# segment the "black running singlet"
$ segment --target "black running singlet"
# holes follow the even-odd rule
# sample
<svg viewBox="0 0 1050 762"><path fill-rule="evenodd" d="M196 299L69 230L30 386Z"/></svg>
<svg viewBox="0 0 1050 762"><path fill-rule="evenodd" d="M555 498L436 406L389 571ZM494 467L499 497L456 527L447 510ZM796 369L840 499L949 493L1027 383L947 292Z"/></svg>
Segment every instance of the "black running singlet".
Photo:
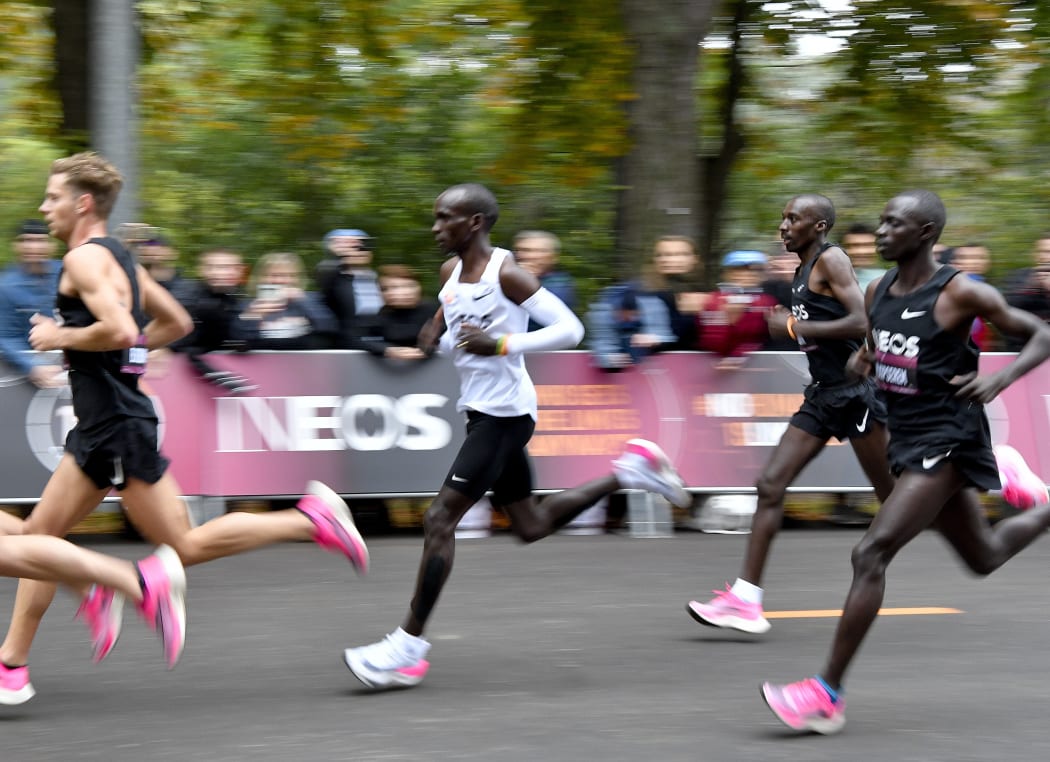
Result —
<svg viewBox="0 0 1050 762"><path fill-rule="evenodd" d="M148 418L155 419L156 415L152 402L139 389L140 372L129 372L129 350L97 351L65 350L66 361L68 365L74 411L80 428L87 430L98 424L122 417ZM89 242L106 247L121 266L130 281L133 303L132 313L140 330L147 324L142 308L135 265L131 254L114 238L93 238ZM62 324L71 327L86 327L97 321L80 297L71 297L58 292L56 300L56 311ZM131 360L137 359L132 351Z"/></svg>
<svg viewBox="0 0 1050 762"><path fill-rule="evenodd" d="M899 275L897 267L886 273L876 290L870 312L870 319L875 345L875 379L887 403L890 431L915 432L943 427L949 429L957 427L960 414L973 409L979 403L954 397L958 387L951 384L951 378L978 370L979 349L972 340L943 329L934 319L934 307L945 285L960 272L946 265L939 268L926 283L911 293L897 296L888 291Z"/></svg>
<svg viewBox="0 0 1050 762"><path fill-rule="evenodd" d="M806 353L812 380L824 386L834 386L853 382L846 377L845 368L850 355L860 347L860 341L853 339L826 339L817 344L804 336L804 326L797 326L800 349ZM797 267L792 286L792 313L797 320L830 321L846 317L848 312L844 305L832 296L812 292L808 285L813 268L820 257L832 244L826 242L810 261Z"/></svg>

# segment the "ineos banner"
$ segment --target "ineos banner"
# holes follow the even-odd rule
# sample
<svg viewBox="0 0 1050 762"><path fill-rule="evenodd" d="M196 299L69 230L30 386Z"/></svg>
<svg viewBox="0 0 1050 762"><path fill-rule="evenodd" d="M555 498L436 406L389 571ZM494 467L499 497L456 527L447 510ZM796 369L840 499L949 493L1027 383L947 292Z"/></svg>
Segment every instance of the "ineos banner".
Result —
<svg viewBox="0 0 1050 762"><path fill-rule="evenodd" d="M308 479L321 479L343 494L374 495L433 494L439 488L463 437L464 417L455 411L459 380L444 357L417 364L390 362L357 351L213 355L212 364L250 378L259 387L252 395L232 396L196 377L181 356L155 369L144 383L162 419L162 447L184 494L236 496L299 495ZM608 374L593 368L586 352L560 352L532 355L527 362L540 396L539 422L530 446L538 490L557 490L606 473L626 439L641 436L661 443L692 489L710 491L750 489L800 401L807 376L801 353L752 354L741 368L721 369L717 357L700 353L659 354L622 373ZM36 499L61 453L65 435L74 422L68 388L42 390L11 378L0 389L2 495L9 499ZM994 441L1013 444L1043 476L1050 471L1050 367L1045 366L1029 374L987 407ZM849 447L833 443L804 472L794 487L808 492L869 489ZM985 355L982 370L995 370L1010 359L1010 355Z"/></svg>

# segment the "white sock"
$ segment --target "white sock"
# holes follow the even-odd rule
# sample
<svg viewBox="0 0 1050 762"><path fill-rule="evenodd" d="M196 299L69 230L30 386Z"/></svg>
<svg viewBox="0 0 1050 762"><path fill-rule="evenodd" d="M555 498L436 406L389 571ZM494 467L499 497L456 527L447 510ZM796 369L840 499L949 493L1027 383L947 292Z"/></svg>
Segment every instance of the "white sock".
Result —
<svg viewBox="0 0 1050 762"><path fill-rule="evenodd" d="M416 661L424 658L430 648L430 643L422 638L408 634L403 628L399 627L390 636L393 643L398 650L406 656Z"/></svg>
<svg viewBox="0 0 1050 762"><path fill-rule="evenodd" d="M761 605L763 600L763 589L751 583L739 578L738 577L731 589L732 593L745 602Z"/></svg>

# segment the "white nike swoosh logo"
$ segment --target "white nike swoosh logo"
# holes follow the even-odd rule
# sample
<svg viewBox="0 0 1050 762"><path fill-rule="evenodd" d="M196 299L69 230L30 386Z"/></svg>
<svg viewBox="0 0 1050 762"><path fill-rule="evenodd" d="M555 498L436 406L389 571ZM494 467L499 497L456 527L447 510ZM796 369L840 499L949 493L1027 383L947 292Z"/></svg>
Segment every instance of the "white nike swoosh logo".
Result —
<svg viewBox="0 0 1050 762"><path fill-rule="evenodd" d="M915 318L926 314L926 310L920 311L911 311L907 307L901 314L901 318L904 320Z"/></svg>
<svg viewBox="0 0 1050 762"><path fill-rule="evenodd" d="M456 475L452 475L451 480L457 482L466 482L469 480Z"/></svg>
<svg viewBox="0 0 1050 762"><path fill-rule="evenodd" d="M856 425L858 432L862 433L866 430L866 425L870 411L870 409L866 409L864 416L859 424Z"/></svg>
<svg viewBox="0 0 1050 762"><path fill-rule="evenodd" d="M922 466L924 470L928 470L946 458L951 454L951 449L943 454L932 457L924 457L922 461Z"/></svg>

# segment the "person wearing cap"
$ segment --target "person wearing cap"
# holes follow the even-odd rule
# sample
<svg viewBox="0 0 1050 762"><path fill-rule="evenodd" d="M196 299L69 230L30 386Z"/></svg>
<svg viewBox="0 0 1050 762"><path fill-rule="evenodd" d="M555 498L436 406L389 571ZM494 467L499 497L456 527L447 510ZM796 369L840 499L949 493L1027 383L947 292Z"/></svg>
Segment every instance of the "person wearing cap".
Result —
<svg viewBox="0 0 1050 762"><path fill-rule="evenodd" d="M64 382L64 375L61 367L51 356L33 353L29 343L30 319L36 313L49 316L53 313L59 273L61 268L60 262L53 258L54 248L47 225L40 220L25 220L17 228L13 243L16 261L0 275L0 356L13 371L28 378L35 385L42 388L61 386Z"/></svg>
<svg viewBox="0 0 1050 762"><path fill-rule="evenodd" d="M758 350L769 335L765 316L777 303L775 298L763 292L762 285L767 267L767 258L761 251L737 250L729 253L722 260L723 278L697 315L697 349L714 352L726 358L740 358L750 352Z"/></svg>
<svg viewBox="0 0 1050 762"><path fill-rule="evenodd" d="M835 222L835 209L830 199L818 194L802 194L791 199L783 209L779 232L786 249L798 255L800 262L792 284L792 310L778 305L767 311L766 320L771 335L793 337L807 357L811 382L805 389L803 403L792 418L756 484L758 501L739 578L709 601L690 601L685 608L701 624L759 634L769 631L770 625L764 615L762 577L772 542L782 523L784 498L787 488L833 438L849 441L880 502L892 492L894 481L887 462L886 410L871 378L854 379L845 368L852 354L860 348L868 327L864 298L846 252L826 240ZM741 264L755 260L754 256L733 252L726 262Z"/></svg>
<svg viewBox="0 0 1050 762"><path fill-rule="evenodd" d="M326 305L337 318L339 331L335 341L337 348L350 349L360 349L360 334L363 317L376 315L384 303L376 272L370 266L373 258L372 239L365 231L358 229L334 229L324 236L324 245L329 257L319 263L317 271L317 281L320 293Z"/></svg>

